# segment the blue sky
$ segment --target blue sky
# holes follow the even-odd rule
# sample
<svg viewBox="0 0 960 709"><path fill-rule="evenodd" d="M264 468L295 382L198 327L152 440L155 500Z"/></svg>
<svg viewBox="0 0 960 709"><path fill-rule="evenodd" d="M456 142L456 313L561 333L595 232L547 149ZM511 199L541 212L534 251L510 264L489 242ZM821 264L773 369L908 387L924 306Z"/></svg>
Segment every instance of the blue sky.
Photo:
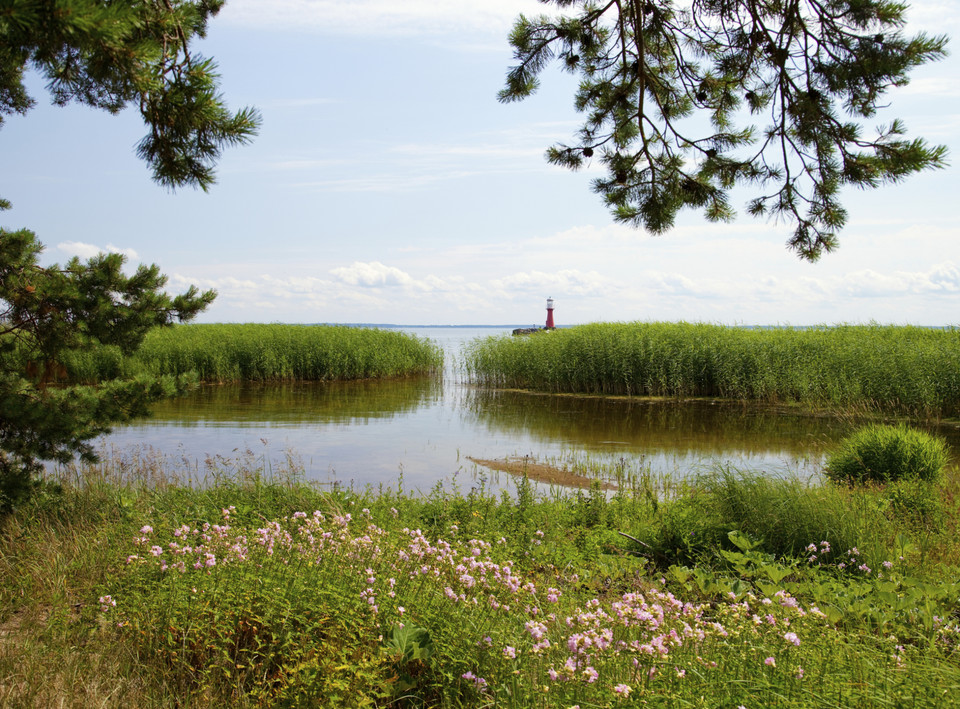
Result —
<svg viewBox="0 0 960 709"><path fill-rule="evenodd" d="M739 324L804 324L872 321L942 326L960 322L960 172L960 56L917 70L910 85L890 92L891 109L876 122L903 117L911 134L951 148L950 168L913 177L899 185L844 195L850 218L837 251L810 265L784 247L791 228L743 217L730 224L710 224L693 212L684 214L672 232L659 238L614 222L590 187L591 168L575 174L546 164L543 150L577 130L572 77L552 72L534 98L504 106L495 100L512 57L506 38L516 14L544 9L531 0L230 0L201 47L219 63L225 97L232 107L257 106L263 114L262 132L252 145L229 150L220 164L218 184L207 194L186 190L169 193L153 183L133 151L144 130L135 111L113 116L81 107L52 108L39 80L33 83L38 106L25 117L10 117L0 132L0 194L15 204L0 220L6 228L30 227L46 245L49 262L111 249L128 254L132 263L159 263L175 291L192 284L216 288L221 295L200 322L383 322L407 324L542 324L546 297L554 297L558 325L597 321L678 320ZM960 1L922 0L909 13L910 28L960 37Z"/></svg>

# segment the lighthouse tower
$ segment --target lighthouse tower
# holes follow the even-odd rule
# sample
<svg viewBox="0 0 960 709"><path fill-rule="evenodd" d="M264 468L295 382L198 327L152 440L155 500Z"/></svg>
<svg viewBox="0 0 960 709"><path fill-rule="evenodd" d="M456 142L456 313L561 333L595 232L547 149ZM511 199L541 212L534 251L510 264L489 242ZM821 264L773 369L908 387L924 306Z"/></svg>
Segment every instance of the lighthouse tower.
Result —
<svg viewBox="0 0 960 709"><path fill-rule="evenodd" d="M546 306L547 310L547 316L545 328L548 329L555 329L553 312L554 310L554 301L552 297L548 297Z"/></svg>

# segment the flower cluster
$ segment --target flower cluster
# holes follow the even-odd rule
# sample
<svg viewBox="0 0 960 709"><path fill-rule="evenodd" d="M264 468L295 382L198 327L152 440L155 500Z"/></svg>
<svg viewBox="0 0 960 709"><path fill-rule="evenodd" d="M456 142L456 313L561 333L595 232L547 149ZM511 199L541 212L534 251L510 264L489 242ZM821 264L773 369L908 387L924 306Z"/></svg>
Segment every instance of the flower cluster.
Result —
<svg viewBox="0 0 960 709"><path fill-rule="evenodd" d="M195 584L239 563L250 565L259 576L265 568L309 567L331 575L340 593L357 600L357 609L377 624L428 623L431 618L463 617L462 628L480 628L476 638L462 638L481 650L475 667L461 675L476 691L496 696L501 678L526 672L533 683L557 694L587 691L603 703L623 701L653 681L688 682L690 675L722 670L722 654L709 655L735 641L757 647L769 670L804 675L791 654L825 617L815 608L804 609L789 593L781 590L771 596L734 595L725 603L695 604L678 599L662 584L646 583L616 597L591 598L577 605L554 586L538 587L509 560L497 558L491 543L478 539L431 540L418 528L389 533L375 525L365 510L354 520L350 514L297 513L254 530L232 529L229 508L224 510L222 524L184 525L172 531L172 540L162 540L146 525L133 541L143 552L130 557L139 567L177 574L197 574ZM104 611L117 605L109 595L100 599ZM829 553L829 545L824 541L810 553Z"/></svg>

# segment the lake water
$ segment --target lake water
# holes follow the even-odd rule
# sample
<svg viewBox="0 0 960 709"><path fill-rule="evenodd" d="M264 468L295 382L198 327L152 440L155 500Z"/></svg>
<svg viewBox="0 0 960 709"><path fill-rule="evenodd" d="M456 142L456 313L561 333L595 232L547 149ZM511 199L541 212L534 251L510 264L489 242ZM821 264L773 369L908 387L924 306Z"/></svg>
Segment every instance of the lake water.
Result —
<svg viewBox="0 0 960 709"><path fill-rule="evenodd" d="M291 456L302 465L306 478L324 483L395 486L402 472L404 488L426 491L441 481L469 489L481 477L493 488L507 481L468 460L528 456L539 462L583 460L613 463L672 476L685 476L718 462L778 474L816 475L827 449L857 426L857 422L726 402L632 401L487 391L465 383L458 367L463 345L477 337L509 334L510 328L419 328L397 328L436 341L446 352L447 364L443 377L382 381L204 386L190 395L156 405L153 416L118 428L101 442L119 456L161 453L179 470L202 470L208 458L227 465L241 457L278 469ZM954 429L941 430L955 450L960 450L960 437Z"/></svg>

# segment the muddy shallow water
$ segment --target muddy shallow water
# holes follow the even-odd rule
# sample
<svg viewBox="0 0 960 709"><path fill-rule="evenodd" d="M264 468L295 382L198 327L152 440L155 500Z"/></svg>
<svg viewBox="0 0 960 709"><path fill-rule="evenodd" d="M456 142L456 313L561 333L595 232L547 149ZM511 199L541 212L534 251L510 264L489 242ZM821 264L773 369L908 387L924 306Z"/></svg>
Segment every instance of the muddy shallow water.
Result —
<svg viewBox="0 0 960 709"><path fill-rule="evenodd" d="M395 485L402 473L405 488L426 491L440 481L456 480L463 488L476 484L478 474L496 483L497 475L469 459L496 460L523 457L544 463L583 460L614 463L672 476L684 476L719 462L746 468L809 476L817 474L826 451L859 424L851 419L802 414L794 410L714 401L685 402L557 396L477 389L463 382L455 362L463 344L475 337L509 333L508 329L478 328L403 328L438 342L447 353L448 364L444 377L367 382L205 386L186 396L157 405L153 417L120 427L102 441L106 447L119 452L150 449L176 460L178 465L200 468L208 458L234 459L244 455L277 469L290 454L300 462L308 480L362 485ZM955 451L960 450L960 436L955 428L939 429Z"/></svg>

